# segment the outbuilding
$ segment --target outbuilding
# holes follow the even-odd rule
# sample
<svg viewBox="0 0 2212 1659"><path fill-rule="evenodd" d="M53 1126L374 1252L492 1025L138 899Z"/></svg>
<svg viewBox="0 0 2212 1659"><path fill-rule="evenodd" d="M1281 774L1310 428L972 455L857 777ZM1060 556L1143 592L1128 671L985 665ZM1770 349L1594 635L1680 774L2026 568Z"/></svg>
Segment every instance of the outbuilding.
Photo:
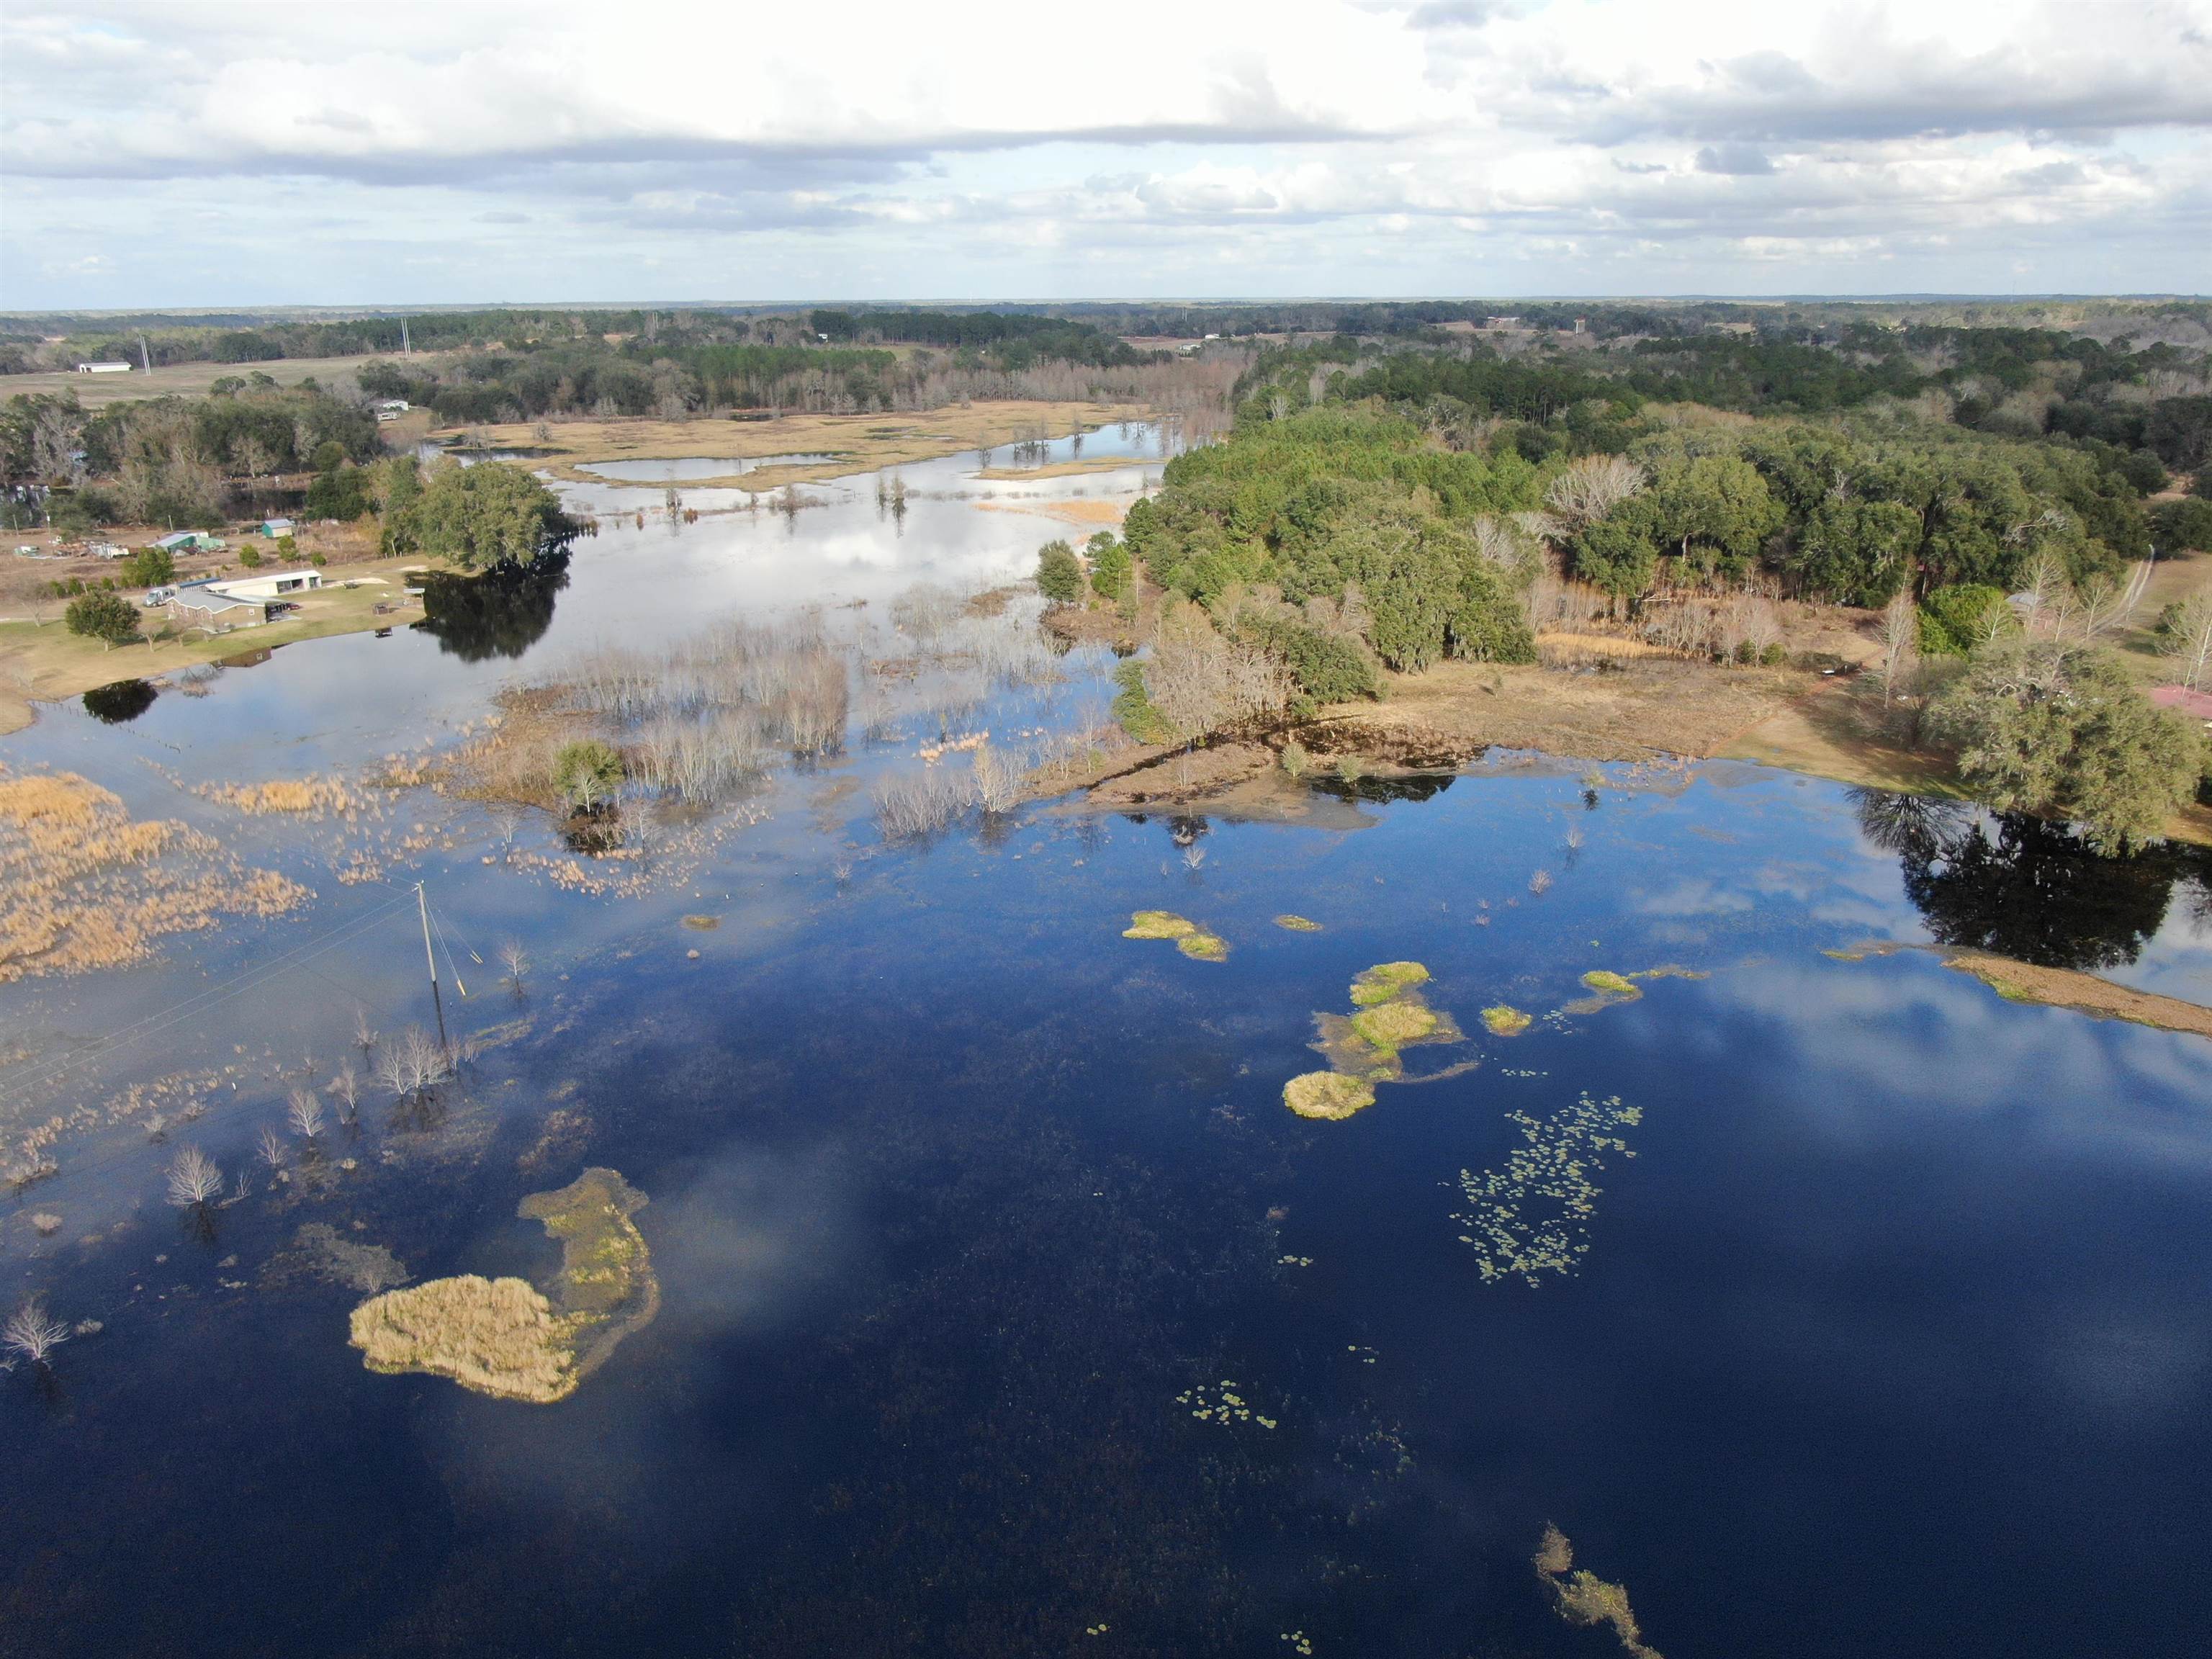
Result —
<svg viewBox="0 0 2212 1659"><path fill-rule="evenodd" d="M221 550L224 544L219 538L206 532L188 531L176 532L158 539L155 544L158 548L173 552L185 552L198 550Z"/></svg>
<svg viewBox="0 0 2212 1659"><path fill-rule="evenodd" d="M75 373L89 374L127 373L131 371L132 366L126 361L81 362L76 365Z"/></svg>
<svg viewBox="0 0 2212 1659"><path fill-rule="evenodd" d="M288 518L275 518L264 520L259 527L259 532L263 537L273 539L295 535L295 521Z"/></svg>

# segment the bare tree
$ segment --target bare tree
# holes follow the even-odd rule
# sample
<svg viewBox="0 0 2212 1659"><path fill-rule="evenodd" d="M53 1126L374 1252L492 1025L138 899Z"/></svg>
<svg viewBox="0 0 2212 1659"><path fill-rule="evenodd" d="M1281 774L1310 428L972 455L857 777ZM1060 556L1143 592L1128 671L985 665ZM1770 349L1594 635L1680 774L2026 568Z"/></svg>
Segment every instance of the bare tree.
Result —
<svg viewBox="0 0 2212 1659"><path fill-rule="evenodd" d="M1647 479L1641 466L1624 457L1594 455L1576 459L1549 488L1546 495L1546 506L1572 530L1602 519L1613 508L1641 491Z"/></svg>
<svg viewBox="0 0 2212 1659"><path fill-rule="evenodd" d="M352 1062L349 1061L343 1064L327 1087L339 1103L341 1121L350 1126L358 1120L360 1080Z"/></svg>
<svg viewBox="0 0 2212 1659"><path fill-rule="evenodd" d="M1143 672L1146 691L1159 714L1188 741L1281 709L1289 701L1291 684L1286 669L1266 653L1223 638L1197 606L1182 605L1163 619Z"/></svg>
<svg viewBox="0 0 2212 1659"><path fill-rule="evenodd" d="M530 966L530 960L520 941L510 939L503 942L498 949L498 958L504 970L504 976L517 996L523 993L525 978Z"/></svg>
<svg viewBox="0 0 2212 1659"><path fill-rule="evenodd" d="M379 1033L372 1028L365 1006L357 1004L355 1039L355 1042L362 1051L365 1058L378 1042Z"/></svg>
<svg viewBox="0 0 2212 1659"><path fill-rule="evenodd" d="M386 1048L379 1065L378 1078L402 1102L424 1095L451 1078L451 1066L443 1049L419 1025L410 1028Z"/></svg>
<svg viewBox="0 0 2212 1659"><path fill-rule="evenodd" d="M70 1338L70 1326L48 1316L40 1299L34 1297L20 1306L0 1328L0 1345L33 1364L44 1367L48 1362L53 1350Z"/></svg>
<svg viewBox="0 0 2212 1659"><path fill-rule="evenodd" d="M988 742L974 751L971 761L976 799L985 813L1001 814L1012 810L1021 799L1021 778L1019 769Z"/></svg>
<svg viewBox="0 0 2212 1659"><path fill-rule="evenodd" d="M2174 661L2178 682L2192 690L2202 690L2212 683L2212 592L2199 592L2183 604L2165 628L2160 647L2161 653Z"/></svg>
<svg viewBox="0 0 2212 1659"><path fill-rule="evenodd" d="M1909 593L1901 590L1885 608L1879 637L1881 651L1876 671L1882 688L1885 709L1891 707L1917 661L1917 611Z"/></svg>
<svg viewBox="0 0 2212 1659"><path fill-rule="evenodd" d="M283 1169L289 1153L283 1139L274 1128L264 1126L259 1133L258 1146L260 1156L264 1164L272 1170Z"/></svg>
<svg viewBox="0 0 2212 1659"><path fill-rule="evenodd" d="M320 1134L325 1126L322 1104L316 1095L306 1089L295 1089L289 1092L288 1102L288 1121L294 1133L303 1139L313 1141Z"/></svg>
<svg viewBox="0 0 2212 1659"><path fill-rule="evenodd" d="M185 1146L173 1159L167 1171L168 1202L179 1208L204 1206L221 1195L225 1181L216 1163L197 1146Z"/></svg>

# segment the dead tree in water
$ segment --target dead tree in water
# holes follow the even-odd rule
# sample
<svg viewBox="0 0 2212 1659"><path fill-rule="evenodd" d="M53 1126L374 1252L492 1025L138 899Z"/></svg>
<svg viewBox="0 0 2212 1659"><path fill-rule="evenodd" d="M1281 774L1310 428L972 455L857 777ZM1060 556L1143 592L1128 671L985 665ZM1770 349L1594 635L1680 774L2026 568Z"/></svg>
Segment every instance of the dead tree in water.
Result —
<svg viewBox="0 0 2212 1659"><path fill-rule="evenodd" d="M0 1345L33 1364L43 1368L47 1364L53 1350L71 1336L70 1326L48 1316L40 1299L34 1297L26 1302L0 1328Z"/></svg>

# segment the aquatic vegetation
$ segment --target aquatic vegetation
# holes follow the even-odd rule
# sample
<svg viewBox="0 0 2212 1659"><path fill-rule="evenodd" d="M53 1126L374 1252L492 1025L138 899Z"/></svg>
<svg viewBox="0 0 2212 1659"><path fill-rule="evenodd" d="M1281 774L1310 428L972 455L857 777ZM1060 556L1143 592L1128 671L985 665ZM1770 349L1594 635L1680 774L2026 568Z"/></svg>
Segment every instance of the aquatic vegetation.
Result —
<svg viewBox="0 0 2212 1659"><path fill-rule="evenodd" d="M629 1218L648 1200L613 1170L592 1167L564 1188L528 1195L517 1208L522 1218L539 1220L563 1249L550 1296L520 1279L464 1275L387 1291L353 1310L350 1339L370 1370L389 1374L414 1371L449 1377L464 1387L496 1397L550 1404L568 1397L625 1337L650 1322L659 1311L659 1290L644 1241Z"/></svg>
<svg viewBox="0 0 2212 1659"><path fill-rule="evenodd" d="M1376 1093L1371 1081L1336 1071L1322 1071L1293 1076L1284 1086L1283 1096L1285 1105L1297 1115L1310 1119L1340 1121L1373 1103Z"/></svg>
<svg viewBox="0 0 2212 1659"><path fill-rule="evenodd" d="M327 1223L305 1223L295 1232L293 1249L272 1259L264 1273L264 1282L281 1283L297 1275L338 1285L359 1293L374 1294L405 1284L410 1274L389 1248L351 1238Z"/></svg>
<svg viewBox="0 0 2212 1659"><path fill-rule="evenodd" d="M1381 1054L1394 1057L1401 1048L1430 1037L1439 1029L1441 1017L1417 997L1402 995L1364 1010L1350 1018L1352 1032Z"/></svg>
<svg viewBox="0 0 2212 1659"><path fill-rule="evenodd" d="M1289 931L1304 933L1316 933L1322 931L1322 925L1304 916L1293 914L1277 915L1273 920L1275 926Z"/></svg>
<svg viewBox="0 0 2212 1659"><path fill-rule="evenodd" d="M1587 1224L1601 1190L1591 1177L1602 1170L1605 1154L1636 1155L1617 1132L1641 1122L1641 1109L1624 1106L1617 1097L1598 1101L1584 1091L1577 1101L1542 1119L1518 1110L1505 1115L1519 1127L1522 1142L1501 1165L1477 1174L1463 1169L1458 1181L1469 1209L1451 1218L1465 1229L1459 1239L1476 1251L1481 1277L1487 1282L1516 1275L1534 1287L1545 1275L1571 1273L1590 1247Z"/></svg>
<svg viewBox="0 0 2212 1659"><path fill-rule="evenodd" d="M1384 1003L1399 997L1413 987L1426 982L1431 977L1429 969L1419 962L1401 961L1373 965L1356 975L1351 989L1351 1000L1356 1006L1365 1007Z"/></svg>
<svg viewBox="0 0 2212 1659"><path fill-rule="evenodd" d="M528 1175L538 1172L554 1164L580 1156L597 1128L588 1113L564 1107L553 1109L544 1120L538 1140L516 1158L516 1169Z"/></svg>
<svg viewBox="0 0 2212 1659"><path fill-rule="evenodd" d="M250 816L312 814L319 818L327 813L349 814L373 809L374 803L337 776L319 776L295 780L277 780L258 784L200 784L191 793L224 804Z"/></svg>
<svg viewBox="0 0 2212 1659"><path fill-rule="evenodd" d="M1430 1007L1418 988L1430 979L1429 970L1419 963L1399 962L1373 965L1356 976L1350 991L1358 1010L1349 1016L1325 1012L1314 1015L1318 1036L1312 1046L1328 1060L1331 1070L1293 1078L1285 1087L1285 1103L1302 1116L1332 1120L1344 1118L1372 1103L1375 1083L1405 1081L1401 1050L1421 1044L1460 1042L1464 1036L1449 1016ZM1449 1075L1470 1067L1455 1067L1437 1075Z"/></svg>
<svg viewBox="0 0 2212 1659"><path fill-rule="evenodd" d="M1140 910L1133 914L1131 927L1123 931L1122 937L1138 939L1180 939L1199 933L1197 925L1179 915L1164 910Z"/></svg>
<svg viewBox="0 0 2212 1659"><path fill-rule="evenodd" d="M1549 1522L1532 1564L1554 1596L1555 1608L1565 1621L1579 1626L1611 1626L1624 1650L1637 1659L1662 1659L1660 1654L1644 1642L1624 1585L1602 1580L1587 1570L1575 1569L1570 1541Z"/></svg>
<svg viewBox="0 0 2212 1659"><path fill-rule="evenodd" d="M1533 1016L1508 1005L1500 1004L1483 1009L1480 1015L1485 1025L1493 1035L1502 1036L1517 1036L1526 1030L1533 1022Z"/></svg>
<svg viewBox="0 0 2212 1659"><path fill-rule="evenodd" d="M1233 1380L1223 1379L1218 1385L1200 1383L1175 1396L1176 1403L1188 1407L1191 1417L1224 1427L1250 1422L1271 1431L1279 1426L1278 1420L1257 1413L1237 1390L1239 1386Z"/></svg>
<svg viewBox="0 0 2212 1659"><path fill-rule="evenodd" d="M1161 910L1142 910L1133 913L1131 927L1123 931L1122 936L1128 939L1174 940L1182 953L1196 960L1213 962L1226 960L1230 948L1224 939L1176 913Z"/></svg>
<svg viewBox="0 0 2212 1659"><path fill-rule="evenodd" d="M224 915L273 916L291 910L310 896L307 889L281 874L247 867L214 838L174 821L133 820L117 795L72 773L13 775L0 766L0 983L36 975L68 975L138 962L151 957L155 941L173 933L210 928Z"/></svg>
<svg viewBox="0 0 2212 1659"><path fill-rule="evenodd" d="M1581 976L1581 982L1588 988L1599 993L1626 998L1632 998L1641 994L1639 989L1629 978L1612 971L1598 969L1587 972Z"/></svg>
<svg viewBox="0 0 2212 1659"><path fill-rule="evenodd" d="M34 1230L41 1237L50 1237L60 1230L64 1221L60 1216L46 1212L38 1212L32 1214L30 1220Z"/></svg>
<svg viewBox="0 0 2212 1659"><path fill-rule="evenodd" d="M720 927L720 919L718 915L700 914L684 915L682 919L682 926L695 931L712 931Z"/></svg>

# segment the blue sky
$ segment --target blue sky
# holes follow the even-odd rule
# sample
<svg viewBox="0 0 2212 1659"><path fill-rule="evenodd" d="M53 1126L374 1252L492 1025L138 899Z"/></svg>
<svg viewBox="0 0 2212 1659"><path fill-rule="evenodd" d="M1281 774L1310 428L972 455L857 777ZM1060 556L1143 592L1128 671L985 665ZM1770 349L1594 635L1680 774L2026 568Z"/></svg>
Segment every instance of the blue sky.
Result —
<svg viewBox="0 0 2212 1659"><path fill-rule="evenodd" d="M1271 0L1265 4L1127 2L1062 17L1000 5L501 4L10 4L0 20L0 306L14 309L702 299L737 301L1559 294L2203 291L2212 283L2212 0L2166 4L1535 4L1510 0Z"/></svg>

